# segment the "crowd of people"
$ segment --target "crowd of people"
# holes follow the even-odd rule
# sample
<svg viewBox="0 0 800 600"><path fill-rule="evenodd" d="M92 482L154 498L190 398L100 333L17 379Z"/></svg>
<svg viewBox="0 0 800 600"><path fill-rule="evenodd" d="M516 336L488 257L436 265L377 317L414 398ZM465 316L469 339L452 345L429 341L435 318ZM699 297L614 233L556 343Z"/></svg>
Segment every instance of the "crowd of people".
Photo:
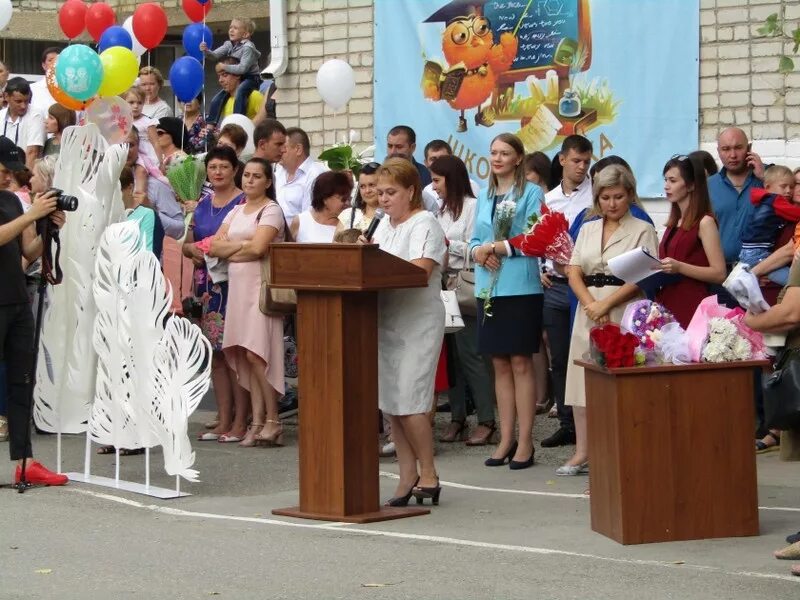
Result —
<svg viewBox="0 0 800 600"><path fill-rule="evenodd" d="M269 117L269 101L256 92L251 22L233 19L227 44L207 54L216 60L221 90L204 116L202 97L185 104L179 118L161 97L163 77L155 67L143 67L137 84L122 95L135 117L120 183L127 216L139 225L182 301L176 309L196 319L213 348L212 379L218 414L198 439L249 447L283 445L283 418L298 408L286 404L285 345L296 324L259 311L260 265L273 242L329 243L343 240L371 243L426 270L428 287L381 293L379 317L379 402L387 438L381 453L397 455L401 472L390 506L404 506L413 497L438 504L441 492L434 456L434 419L438 392L447 392L451 420L437 436L440 442L493 447L483 464L517 471L535 465L534 419L538 413L558 417L558 430L538 443L543 447L575 446L571 458L555 470L558 476L581 476L590 472L583 371L574 361L589 351L589 332L595 325L619 321L628 302L646 295L662 303L685 328L700 302L711 293L732 308L737 303L720 285L737 262L745 262L760 279L772 309L745 319L756 331L793 331L800 323L800 269L794 261L800 234L800 171L763 163L740 128L726 128L718 138L719 169L713 156L702 150L672 157L663 164L664 193L671 208L661 236L639 199L635 175L623 157L607 155L593 164L593 144L581 135L567 135L553 161L541 152L527 154L520 139L506 132L495 137L487 149L491 170L486 186L476 183L445 140L430 140L424 148L424 164L414 158L418 136L412 128L401 124L388 131L385 160L363 165L355 178L350 171L332 171L312 157L309 134ZM4 280L20 283L0 289L0 328L5 338L36 283L41 241L30 227L48 214L60 226L64 221L50 190L63 130L79 121L80 116L52 101L46 87L11 77L4 85L0 150L0 249ZM576 246L567 265L525 256L508 242L546 208L565 214ZM7 395L0 393L0 440L11 433L11 459L29 458L32 452L24 437L23 361L29 356L6 342L3 356L8 365ZM609 260L639 246L659 256L662 276L649 289L626 283L611 274ZM164 173L186 154L202 155L207 175L206 190L197 203L180 204ZM761 423L756 430L754 452L798 453L798 433L766 430ZM464 285L473 295L461 304L464 328L445 337L441 289L461 290ZM255 120L252 137L239 125L216 126L234 110ZM52 485L66 481L36 462L30 475ZM386 213L370 240L364 237L379 208ZM42 69L50 68L59 50L51 47L42 56ZM800 558L797 535L781 558ZM253 157L241 160L250 142ZM763 418L759 393L754 400ZM787 346L800 345L791 334Z"/></svg>

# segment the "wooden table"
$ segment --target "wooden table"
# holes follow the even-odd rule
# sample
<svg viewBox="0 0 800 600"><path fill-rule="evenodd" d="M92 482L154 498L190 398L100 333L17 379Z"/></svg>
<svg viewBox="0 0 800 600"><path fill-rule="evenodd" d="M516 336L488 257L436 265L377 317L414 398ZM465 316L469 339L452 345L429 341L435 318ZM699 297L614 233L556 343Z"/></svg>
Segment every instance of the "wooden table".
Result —
<svg viewBox="0 0 800 600"><path fill-rule="evenodd" d="M754 371L768 365L766 361L605 369L591 362L575 361L584 368L586 387L588 443L590 462L591 526L593 530L624 544L759 535L755 453L753 443L754 413L753 386Z"/></svg>

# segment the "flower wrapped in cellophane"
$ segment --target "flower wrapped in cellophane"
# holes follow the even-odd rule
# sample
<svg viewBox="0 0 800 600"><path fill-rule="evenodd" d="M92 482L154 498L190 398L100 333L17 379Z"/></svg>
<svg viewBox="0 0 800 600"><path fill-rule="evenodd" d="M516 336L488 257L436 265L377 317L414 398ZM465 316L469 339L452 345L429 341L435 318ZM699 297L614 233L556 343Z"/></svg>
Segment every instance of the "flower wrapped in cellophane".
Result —
<svg viewBox="0 0 800 600"><path fill-rule="evenodd" d="M180 203L197 202L200 198L206 177L206 168L203 161L193 156L189 155L178 160L167 169L166 176Z"/></svg>
<svg viewBox="0 0 800 600"><path fill-rule="evenodd" d="M661 330L667 324L675 321L674 317L662 304L645 299L628 304L621 320L621 326L626 330L636 336L639 341L640 348L645 351L653 351L661 336Z"/></svg>
<svg viewBox="0 0 800 600"><path fill-rule="evenodd" d="M527 256L545 258L561 264L569 264L574 246L574 242L569 234L569 224L563 213L551 211L543 204L541 216L532 218L530 224L530 231L516 236L509 240L510 244L521 251Z"/></svg>

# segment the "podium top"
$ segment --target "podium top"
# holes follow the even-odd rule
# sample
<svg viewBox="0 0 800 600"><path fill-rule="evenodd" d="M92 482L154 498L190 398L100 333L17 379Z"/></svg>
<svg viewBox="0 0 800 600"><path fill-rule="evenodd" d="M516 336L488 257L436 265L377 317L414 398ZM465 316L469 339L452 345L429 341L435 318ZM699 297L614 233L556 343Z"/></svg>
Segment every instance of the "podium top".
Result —
<svg viewBox="0 0 800 600"><path fill-rule="evenodd" d="M424 287L428 285L428 278L424 269L379 249L378 245L344 244L327 244L277 243L270 246L271 285L278 288L290 288L309 291L375 291L385 289Z"/></svg>
<svg viewBox="0 0 800 600"><path fill-rule="evenodd" d="M736 369L763 369L771 363L767 360L734 361L717 363L702 362L683 365L663 364L648 366L623 367L619 368L605 368L592 361L575 360L574 364L589 370L610 375L650 375L655 373L697 371Z"/></svg>

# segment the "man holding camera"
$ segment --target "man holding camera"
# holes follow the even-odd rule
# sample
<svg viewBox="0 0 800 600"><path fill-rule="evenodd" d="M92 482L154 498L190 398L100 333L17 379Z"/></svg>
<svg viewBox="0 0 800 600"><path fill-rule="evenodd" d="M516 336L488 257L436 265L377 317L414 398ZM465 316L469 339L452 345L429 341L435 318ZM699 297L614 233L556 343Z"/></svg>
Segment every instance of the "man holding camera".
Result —
<svg viewBox="0 0 800 600"><path fill-rule="evenodd" d="M56 210L58 193L51 191L34 196L30 209L25 214L17 196L6 189L10 172L24 170L25 153L6 137L0 136L0 279L3 283L0 287L0 361L4 360L7 367L9 441L11 460L18 461L14 479L15 484L21 480L22 460L26 458L25 481L32 484L65 485L68 477L50 471L32 458L30 428L33 373L34 320L27 292L22 260L34 261L43 254L43 241L36 231L36 222L47 217L60 229L66 219L64 213Z"/></svg>

